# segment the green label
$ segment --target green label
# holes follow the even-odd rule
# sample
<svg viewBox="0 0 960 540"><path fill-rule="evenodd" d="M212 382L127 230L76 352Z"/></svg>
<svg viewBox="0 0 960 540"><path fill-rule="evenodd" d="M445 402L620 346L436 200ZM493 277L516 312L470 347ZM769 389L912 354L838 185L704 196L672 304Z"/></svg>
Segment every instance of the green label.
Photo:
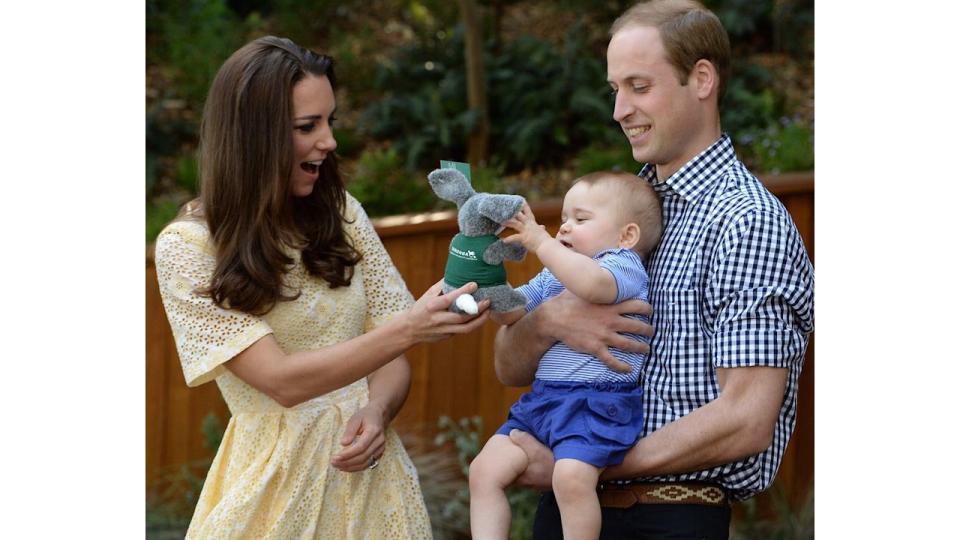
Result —
<svg viewBox="0 0 960 540"><path fill-rule="evenodd" d="M459 171L465 176L468 181L472 181L471 178L470 167L469 163L441 160L440 165L440 169L454 169Z"/></svg>

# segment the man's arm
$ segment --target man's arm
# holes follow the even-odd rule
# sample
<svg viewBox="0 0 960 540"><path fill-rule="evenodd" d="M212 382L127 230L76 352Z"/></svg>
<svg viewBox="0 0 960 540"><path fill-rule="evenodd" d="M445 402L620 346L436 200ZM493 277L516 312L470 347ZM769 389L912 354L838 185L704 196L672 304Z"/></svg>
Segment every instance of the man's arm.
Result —
<svg viewBox="0 0 960 540"><path fill-rule="evenodd" d="M625 372L630 372L630 365L617 359L610 353L609 348L644 354L649 353L649 344L625 337L622 333L631 333L649 337L653 335L653 327L645 322L622 316L631 313L646 315L652 314L652 307L646 302L633 300L611 305L591 304L566 291L545 302L509 327L501 327L497 334L494 345L495 370L501 383L510 386L524 386L532 383L540 358L544 352L557 341L561 341L576 351L592 355L613 369Z"/></svg>
<svg viewBox="0 0 960 540"><path fill-rule="evenodd" d="M501 326L496 335L494 345L494 357L495 371L502 384L509 386L525 386L532 383L541 357L556 340L544 332L542 321L545 313L546 303L508 326Z"/></svg>
<svg viewBox="0 0 960 540"><path fill-rule="evenodd" d="M622 479L695 471L733 462L764 451L770 446L786 386L787 369L782 368L746 367L717 370L721 392L718 398L639 440L620 465L608 467L601 476L601 480ZM518 485L543 490L550 489L553 470L553 454L528 433L516 431L510 434L512 441L524 450L530 463L527 469L517 481Z"/></svg>
<svg viewBox="0 0 960 540"><path fill-rule="evenodd" d="M602 476L603 479L617 479L695 471L733 462L764 451L771 445L776 422L784 399L788 370L784 368L758 367L717 369L720 394L716 399L641 439L627 455L622 464L608 468Z"/></svg>
<svg viewBox="0 0 960 540"><path fill-rule="evenodd" d="M506 312L497 312L490 309L490 320L501 326L510 326L525 316L525 311L522 307L517 309Z"/></svg>

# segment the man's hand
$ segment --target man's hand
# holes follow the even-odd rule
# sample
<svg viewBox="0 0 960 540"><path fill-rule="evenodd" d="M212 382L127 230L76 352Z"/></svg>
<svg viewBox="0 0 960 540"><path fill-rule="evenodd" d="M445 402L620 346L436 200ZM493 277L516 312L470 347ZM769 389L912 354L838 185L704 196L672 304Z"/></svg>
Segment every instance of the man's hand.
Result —
<svg viewBox="0 0 960 540"><path fill-rule="evenodd" d="M630 372L630 366L614 357L609 350L610 347L630 352L645 354L649 353L649 344L626 337L621 333L631 333L652 338L654 331L653 326L642 321L628 318L622 315L633 313L648 316L652 314L652 305L639 300L631 300L612 305L602 305L589 303L566 291L565 291L544 303L539 309L545 309L546 319L543 326L555 340L561 341L574 350L596 357L609 367L617 371L626 373Z"/></svg>
<svg viewBox="0 0 960 540"><path fill-rule="evenodd" d="M542 491L550 491L552 487L552 477L554 465L554 457L552 452L529 433L514 429L509 434L511 441L522 449L527 456L528 461L527 468L516 480L517 485Z"/></svg>

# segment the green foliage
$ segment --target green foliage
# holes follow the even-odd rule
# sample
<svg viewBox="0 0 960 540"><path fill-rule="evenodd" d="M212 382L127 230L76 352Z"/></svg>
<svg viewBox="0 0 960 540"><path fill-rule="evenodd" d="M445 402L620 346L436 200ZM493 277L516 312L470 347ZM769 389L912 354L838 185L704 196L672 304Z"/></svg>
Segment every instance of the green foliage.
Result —
<svg viewBox="0 0 960 540"><path fill-rule="evenodd" d="M212 462L211 457L183 464L161 472L148 488L146 503L146 518L147 538L182 538L188 526L203 487L205 477ZM215 413L209 412L202 422L201 430L205 439L205 446L215 452L222 441L225 426Z"/></svg>
<svg viewBox="0 0 960 540"><path fill-rule="evenodd" d="M337 144L336 154L339 159L356 159L363 149L364 142L355 128L337 125L334 133Z"/></svg>
<svg viewBox="0 0 960 540"><path fill-rule="evenodd" d="M534 490L517 488L509 488L507 491L507 497L511 507L512 517L509 539L514 540L527 540L532 538L533 525L540 497L540 493Z"/></svg>
<svg viewBox="0 0 960 540"><path fill-rule="evenodd" d="M353 171L347 175L347 188L363 205L369 216L375 217L453 208L452 204L438 198L431 189L427 180L427 172L416 170L410 171L405 167L398 151L393 148L370 148L362 152L356 162ZM502 168L471 165L471 182L475 192L510 193L514 191L503 178ZM439 160L432 164L431 170L439 166Z"/></svg>
<svg viewBox="0 0 960 540"><path fill-rule="evenodd" d="M176 184L190 193L195 194L198 190L199 166L195 156L192 152L180 157L176 163Z"/></svg>
<svg viewBox="0 0 960 540"><path fill-rule="evenodd" d="M148 106L146 113L146 183L148 196L157 184L159 179L167 173L168 163L181 153L184 146L188 146L194 143L197 137L197 123L180 110L170 106L170 102L163 100L159 100Z"/></svg>
<svg viewBox="0 0 960 540"><path fill-rule="evenodd" d="M623 142L619 129L611 117L612 106L606 81L606 69L601 59L586 49L580 37L584 29L579 23L570 28L561 47L526 35L504 46L503 51L493 59L490 80L492 92L492 117L508 121L496 123L492 140L497 142L495 148L510 170L526 167L546 167L562 165L574 150L592 144Z"/></svg>
<svg viewBox="0 0 960 540"><path fill-rule="evenodd" d="M739 134L763 128L776 121L783 107L783 99L778 99L771 88L772 76L766 68L753 64L737 62L734 66L741 71L729 81L725 98L721 104L721 121L724 131L731 134L735 138Z"/></svg>
<svg viewBox="0 0 960 540"><path fill-rule="evenodd" d="M228 6L226 0L155 0L149 3L152 23L147 30L155 29L157 34L149 35L150 43L148 60L152 63L161 63L173 69L179 98L187 100L195 110L201 110L209 85L220 66L232 52L245 43L248 31L261 25L259 19L255 14L244 22Z"/></svg>
<svg viewBox="0 0 960 540"><path fill-rule="evenodd" d="M758 132L744 134L741 138L741 143L749 145L756 160L758 169L774 173L793 171L810 170L814 169L813 134L811 129L793 120L785 118Z"/></svg>
<svg viewBox="0 0 960 540"><path fill-rule="evenodd" d="M415 43L399 48L393 58L379 65L373 83L374 89L383 97L368 106L361 115L359 126L364 133L380 141L387 141L403 155L403 160L408 170L425 169L441 160L465 155L464 142L476 121L476 114L466 108L466 92L462 53L463 43L462 32L450 37L445 36Z"/></svg>
<svg viewBox="0 0 960 540"><path fill-rule="evenodd" d="M732 43L738 43L758 35L762 35L770 24L773 2L758 2L754 0L709 0L703 3L716 14L729 34Z"/></svg>
<svg viewBox="0 0 960 540"><path fill-rule="evenodd" d="M347 188L363 205L367 213L372 216L380 216L404 212L416 212L428 210L436 205L437 199L430 188L425 175L415 172L411 172L403 166L403 162L396 149L392 148L382 149L374 148L365 150L359 157L354 173L347 179Z"/></svg>
<svg viewBox="0 0 960 540"><path fill-rule="evenodd" d="M146 207L146 242L153 242L166 225L175 218L181 205L175 201L168 200L157 203L148 203Z"/></svg>
<svg viewBox="0 0 960 540"><path fill-rule="evenodd" d="M457 422L445 415L439 418L438 423L439 432L434 441L435 445L442 446L448 443L452 443L456 451L462 474L466 477L469 472L469 463L478 455L481 448L479 434L482 429L482 418L478 416L460 418Z"/></svg>
<svg viewBox="0 0 960 540"><path fill-rule="evenodd" d="M489 167L471 165L471 184L476 192L499 193L512 193L513 190L504 179L503 166Z"/></svg>
<svg viewBox="0 0 960 540"><path fill-rule="evenodd" d="M159 479L148 486L146 501L146 527L148 534L158 535L164 531L179 531L182 537L188 526L203 486L203 480L211 462L210 460L200 460L176 467L162 473Z"/></svg>
<svg viewBox="0 0 960 540"><path fill-rule="evenodd" d="M633 157L631 147L625 141L612 146L593 145L586 148L577 155L576 161L575 178L588 173L601 170L612 170L633 173L638 172L641 166Z"/></svg>
<svg viewBox="0 0 960 540"><path fill-rule="evenodd" d="M204 435L204 443L207 448L215 452L217 451L222 441L225 430L225 426L217 415L210 411L204 418L201 425L201 429Z"/></svg>
<svg viewBox="0 0 960 540"><path fill-rule="evenodd" d="M772 502L774 512L772 516L763 517L758 510L757 498L752 498L740 503L744 511L742 516L732 521L731 540L752 540L756 539L773 540L812 540L814 536L814 492L812 486L807 497L798 507L792 504L779 483L775 482L770 492L769 498Z"/></svg>
<svg viewBox="0 0 960 540"><path fill-rule="evenodd" d="M147 0L147 64L153 67L150 82L146 129L147 195L182 188L189 194L195 194L197 174L187 157L196 148L199 119L209 86L216 72L229 55L246 42L248 35L263 24L255 12L244 20L231 10L226 0Z"/></svg>
<svg viewBox="0 0 960 540"><path fill-rule="evenodd" d="M575 149L594 143L611 143L620 140L619 131L610 117L611 106L605 81L605 68L600 58L586 50L580 36L583 27L576 25L569 30L562 46L558 47L546 41L525 35L502 45L494 55L494 41L488 41L485 50L489 112L491 120L490 149L493 162L508 172L563 164ZM363 114L361 126L375 139L389 141L405 156L408 167L428 168L438 160L463 155L467 138L477 119L475 112L467 109L462 27L442 38L413 43L400 49L378 69L374 86L384 97L370 105Z"/></svg>

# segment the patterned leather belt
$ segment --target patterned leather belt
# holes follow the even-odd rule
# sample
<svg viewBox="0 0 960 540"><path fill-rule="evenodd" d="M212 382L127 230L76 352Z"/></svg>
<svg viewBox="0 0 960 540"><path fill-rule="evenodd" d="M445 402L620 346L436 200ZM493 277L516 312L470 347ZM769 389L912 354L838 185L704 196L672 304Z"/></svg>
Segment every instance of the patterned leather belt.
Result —
<svg viewBox="0 0 960 540"><path fill-rule="evenodd" d="M615 483L601 483L598 488L599 504L604 507L627 508L637 504L695 504L715 506L724 506L729 504L729 500L725 490L715 484L690 482L676 482L672 483L637 483L620 485Z"/></svg>

